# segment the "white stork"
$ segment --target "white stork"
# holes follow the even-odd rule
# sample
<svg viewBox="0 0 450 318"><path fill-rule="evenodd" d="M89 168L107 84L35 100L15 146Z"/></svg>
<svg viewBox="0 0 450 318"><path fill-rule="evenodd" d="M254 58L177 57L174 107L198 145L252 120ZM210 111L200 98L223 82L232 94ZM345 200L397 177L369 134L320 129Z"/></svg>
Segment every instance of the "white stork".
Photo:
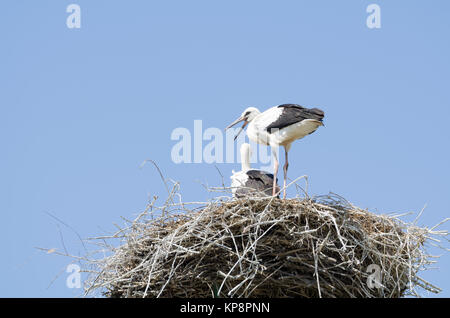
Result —
<svg viewBox="0 0 450 318"><path fill-rule="evenodd" d="M286 199L286 185L288 165L288 151L290 150L292 142L314 132L318 127L323 125L324 112L317 108L309 109L296 104L285 104L273 107L261 113L256 107L250 107L245 110L238 119L237 119L226 128L227 129L242 121L244 122L242 126L235 137L235 140L248 123L247 134L250 140L262 144L271 146L274 159L274 177L273 182L272 195L276 196L276 180L279 164L275 149L280 146L284 147L285 151L284 180L283 199Z"/></svg>
<svg viewBox="0 0 450 318"><path fill-rule="evenodd" d="M250 165L251 149L250 145L247 143L243 143L240 149L242 170L237 172L233 171L233 175L230 177L233 196L239 198L250 194L253 195L264 194L268 196L272 196L272 188L274 183L277 184L275 179L275 183L273 174L260 170L255 169L251 169Z"/></svg>

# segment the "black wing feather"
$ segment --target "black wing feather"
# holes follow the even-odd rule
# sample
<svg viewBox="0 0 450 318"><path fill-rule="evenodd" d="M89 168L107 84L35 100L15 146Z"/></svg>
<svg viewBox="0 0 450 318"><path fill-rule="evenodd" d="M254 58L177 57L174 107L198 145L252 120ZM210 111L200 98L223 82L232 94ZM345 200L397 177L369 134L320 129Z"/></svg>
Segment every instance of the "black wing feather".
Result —
<svg viewBox="0 0 450 318"><path fill-rule="evenodd" d="M274 175L260 170L250 170L246 172L249 177L249 178L245 186L246 188L250 188L255 190L259 192L263 192L267 195L270 196L272 195L273 183Z"/></svg>
<svg viewBox="0 0 450 318"><path fill-rule="evenodd" d="M273 178L274 178L273 174L259 170L248 170L247 173L248 176L253 179L258 179L263 183L267 184L271 184L272 181L273 183Z"/></svg>
<svg viewBox="0 0 450 318"><path fill-rule="evenodd" d="M296 104L285 104L277 106L279 108L283 108L282 112L279 118L268 126L267 125L266 131L271 132L273 128L279 130L283 128L302 121L306 119L314 119L318 121L322 122L324 116L324 112L317 108L313 108L309 109Z"/></svg>

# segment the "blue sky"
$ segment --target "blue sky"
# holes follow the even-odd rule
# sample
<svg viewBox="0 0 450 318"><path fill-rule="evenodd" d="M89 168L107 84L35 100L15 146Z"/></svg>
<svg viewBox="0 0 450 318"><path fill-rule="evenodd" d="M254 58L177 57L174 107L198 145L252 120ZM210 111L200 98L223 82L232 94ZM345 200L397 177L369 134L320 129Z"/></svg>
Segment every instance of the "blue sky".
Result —
<svg viewBox="0 0 450 318"><path fill-rule="evenodd" d="M155 169L148 165L140 170L139 165L148 158L156 161L166 177L180 181L185 201L204 200L209 197L201 184L220 185L221 178L213 164L174 164L171 159L171 132L178 127L193 129L194 120L201 119L204 127L224 128L250 105L262 110L281 103L296 103L325 110L325 128L294 144L290 152L289 177L294 178L305 174L309 176L309 191L311 195L335 192L357 205L378 213L419 211L428 204L419 224L431 227L449 215L450 199L450 129L446 121L450 116L450 35L449 2L444 0L426 1L324 1L85 1L33 1L7 0L2 2L0 13L1 48L0 53L0 206L3 228L0 234L2 244L0 297L74 297L81 291L66 287L68 259L40 252L35 247L66 249L73 255L83 254L84 250L74 230L83 238L114 231L114 223L122 224L121 216L128 218L143 210L150 194L164 197L165 190ZM450 297L449 257L447 253L424 277L444 289L441 296ZM66 8L71 2L81 6L81 29L68 29ZM366 7L373 2L381 7L381 29L368 29ZM216 164L227 178L238 164ZM69 225L71 229L51 217L49 213Z"/></svg>

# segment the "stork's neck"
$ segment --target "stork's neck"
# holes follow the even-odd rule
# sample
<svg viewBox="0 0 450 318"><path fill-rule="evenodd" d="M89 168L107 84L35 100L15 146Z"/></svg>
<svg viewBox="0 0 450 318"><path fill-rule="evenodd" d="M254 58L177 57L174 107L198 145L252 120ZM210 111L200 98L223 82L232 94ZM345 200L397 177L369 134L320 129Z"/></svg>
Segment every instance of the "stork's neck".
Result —
<svg viewBox="0 0 450 318"><path fill-rule="evenodd" d="M242 165L242 171L247 171L251 169L249 161L248 162L244 162L243 160Z"/></svg>
<svg viewBox="0 0 450 318"><path fill-rule="evenodd" d="M240 151L241 153L241 166L242 171L246 171L251 169L250 164L251 149L249 144L243 144L241 147Z"/></svg>

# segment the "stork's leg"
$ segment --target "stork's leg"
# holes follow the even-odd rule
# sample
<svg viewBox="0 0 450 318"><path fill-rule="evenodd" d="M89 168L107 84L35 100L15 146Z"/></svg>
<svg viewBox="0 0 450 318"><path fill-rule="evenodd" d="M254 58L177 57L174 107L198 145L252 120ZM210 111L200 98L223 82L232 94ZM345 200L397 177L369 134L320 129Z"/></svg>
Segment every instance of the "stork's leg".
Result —
<svg viewBox="0 0 450 318"><path fill-rule="evenodd" d="M286 197L286 193L287 177L287 172L289 164L288 161L288 151L285 147L285 163L283 167L284 174L283 191L283 199L287 198Z"/></svg>
<svg viewBox="0 0 450 318"><path fill-rule="evenodd" d="M279 164L276 152L275 152L272 147L272 151L274 162L273 180L273 190L272 195L275 196L276 196L278 191L277 186L277 174L279 166Z"/></svg>

